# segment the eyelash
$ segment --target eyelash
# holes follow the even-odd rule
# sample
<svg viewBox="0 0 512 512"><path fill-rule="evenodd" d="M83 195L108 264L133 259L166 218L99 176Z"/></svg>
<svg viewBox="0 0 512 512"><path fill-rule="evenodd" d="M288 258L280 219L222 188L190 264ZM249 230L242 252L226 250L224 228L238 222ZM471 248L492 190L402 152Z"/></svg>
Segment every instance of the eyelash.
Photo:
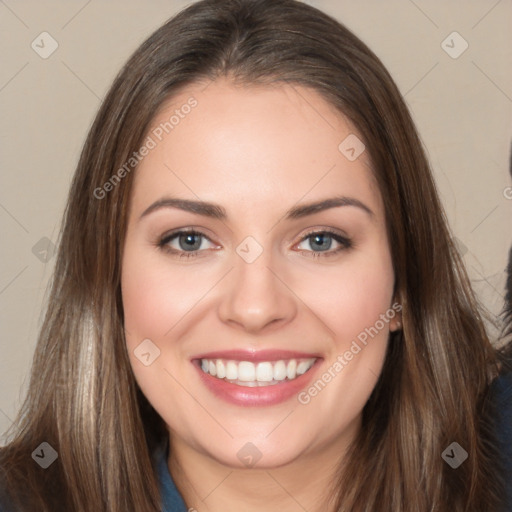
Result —
<svg viewBox="0 0 512 512"><path fill-rule="evenodd" d="M345 250L351 249L353 246L351 240L335 232L328 229L312 231L302 237L299 243L301 243L314 235L327 234L340 244L340 247L334 250L324 251L312 251L300 250L301 253L308 253L308 256L315 258L324 257L331 257L336 255ZM183 234L200 236L210 240L205 234L193 229L185 229L166 234L158 241L157 246L164 251L180 258L186 258L186 259L198 257L200 250L190 251L183 251L172 248L168 245L171 241Z"/></svg>

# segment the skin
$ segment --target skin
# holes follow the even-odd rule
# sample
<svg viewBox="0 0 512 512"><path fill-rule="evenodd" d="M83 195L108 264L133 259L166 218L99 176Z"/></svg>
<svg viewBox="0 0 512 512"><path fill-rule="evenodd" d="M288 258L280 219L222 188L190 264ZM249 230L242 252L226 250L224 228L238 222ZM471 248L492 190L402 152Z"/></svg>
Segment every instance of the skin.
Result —
<svg viewBox="0 0 512 512"><path fill-rule="evenodd" d="M147 398L168 425L170 437L169 470L188 506L200 511L324 511L333 509L323 498L336 467L343 462L344 452L360 427L362 410L375 385L382 368L390 330L399 329L398 314L307 404L300 404L295 396L281 404L263 407L242 407L225 402L205 388L190 360L195 355L214 350L275 348L320 353L323 357L313 382L349 349L354 339L393 306L394 277L381 195L374 180L366 150L354 161L349 161L337 147L355 128L314 90L294 85L236 86L225 78L207 84L189 86L162 106L151 127L164 122L192 96L199 102L147 155L136 170L122 264L122 290L128 353L136 380ZM205 234L196 258L178 258L157 245L163 235L172 230L192 227ZM161 208L140 217L153 202L168 196L213 202L224 207L228 216L224 221L173 208ZM291 207L340 195L356 198L373 212L372 216L356 205L331 208L299 219L284 220L285 212ZM321 256L343 246L334 239L326 238L327 251L320 250L308 233L330 229L351 240L352 246L330 256ZM248 264L235 250L247 236L252 236L264 250L254 262ZM143 339L149 339L160 349L160 356L147 367L133 353ZM253 468L246 467L236 455L247 442L253 443L263 456ZM168 244L177 251L186 252L177 237Z"/></svg>

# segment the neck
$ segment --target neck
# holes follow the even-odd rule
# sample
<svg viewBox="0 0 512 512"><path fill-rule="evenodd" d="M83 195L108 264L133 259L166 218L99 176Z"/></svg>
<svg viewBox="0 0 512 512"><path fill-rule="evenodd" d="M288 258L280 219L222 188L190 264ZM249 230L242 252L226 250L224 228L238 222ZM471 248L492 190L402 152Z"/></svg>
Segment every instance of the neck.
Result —
<svg viewBox="0 0 512 512"><path fill-rule="evenodd" d="M316 447L314 452L302 454L292 461L278 467L266 468L235 468L223 464L203 452L199 452L171 434L168 464L170 473L188 508L206 512L259 512L263 509L267 512L334 512L336 492L332 495L328 492L335 488L339 468L342 466L346 449L357 433L359 426L359 420L346 430L341 437L321 447Z"/></svg>

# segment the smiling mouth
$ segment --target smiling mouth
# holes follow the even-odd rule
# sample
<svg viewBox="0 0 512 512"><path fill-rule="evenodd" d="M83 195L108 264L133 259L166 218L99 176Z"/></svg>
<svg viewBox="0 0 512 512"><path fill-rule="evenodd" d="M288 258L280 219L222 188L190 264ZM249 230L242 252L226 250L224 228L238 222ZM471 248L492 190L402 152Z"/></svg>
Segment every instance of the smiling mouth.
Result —
<svg viewBox="0 0 512 512"><path fill-rule="evenodd" d="M248 361L240 361L221 359L199 359L200 367L203 372L211 376L224 381L241 386L252 387L262 387L275 385L286 381L290 381L295 379L307 372L313 365L317 359L315 356L314 358L286 359L275 361L263 361L255 363Z"/></svg>

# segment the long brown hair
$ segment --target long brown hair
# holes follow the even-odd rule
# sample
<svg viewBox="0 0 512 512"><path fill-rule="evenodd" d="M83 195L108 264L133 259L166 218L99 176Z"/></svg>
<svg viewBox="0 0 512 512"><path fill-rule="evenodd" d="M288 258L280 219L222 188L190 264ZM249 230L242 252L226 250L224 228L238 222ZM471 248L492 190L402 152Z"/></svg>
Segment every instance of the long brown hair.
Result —
<svg viewBox="0 0 512 512"><path fill-rule="evenodd" d="M28 393L11 433L13 438L0 454L10 494L21 501L20 510L139 512L160 510L157 481L150 453L167 434L163 421L143 396L133 376L124 339L120 270L130 192L135 170L129 172L101 199L97 191L123 166L142 143L159 108L172 95L192 83L224 75L241 84L296 84L312 88L352 121L364 140L383 197L396 280L396 291L402 304L403 332L391 336L383 372L363 412L363 426L332 491L339 511L428 512L496 511L503 486L500 479L489 386L497 371L497 356L488 339L460 257L454 247L422 145L405 104L390 75L372 51L338 21L310 6L294 0L202 0L181 11L146 40L123 67L105 98L87 138L71 186L47 308L34 357ZM48 442L58 453L57 461L44 471L30 457L41 442ZM468 459L454 471L440 455L454 441L469 453Z"/></svg>

